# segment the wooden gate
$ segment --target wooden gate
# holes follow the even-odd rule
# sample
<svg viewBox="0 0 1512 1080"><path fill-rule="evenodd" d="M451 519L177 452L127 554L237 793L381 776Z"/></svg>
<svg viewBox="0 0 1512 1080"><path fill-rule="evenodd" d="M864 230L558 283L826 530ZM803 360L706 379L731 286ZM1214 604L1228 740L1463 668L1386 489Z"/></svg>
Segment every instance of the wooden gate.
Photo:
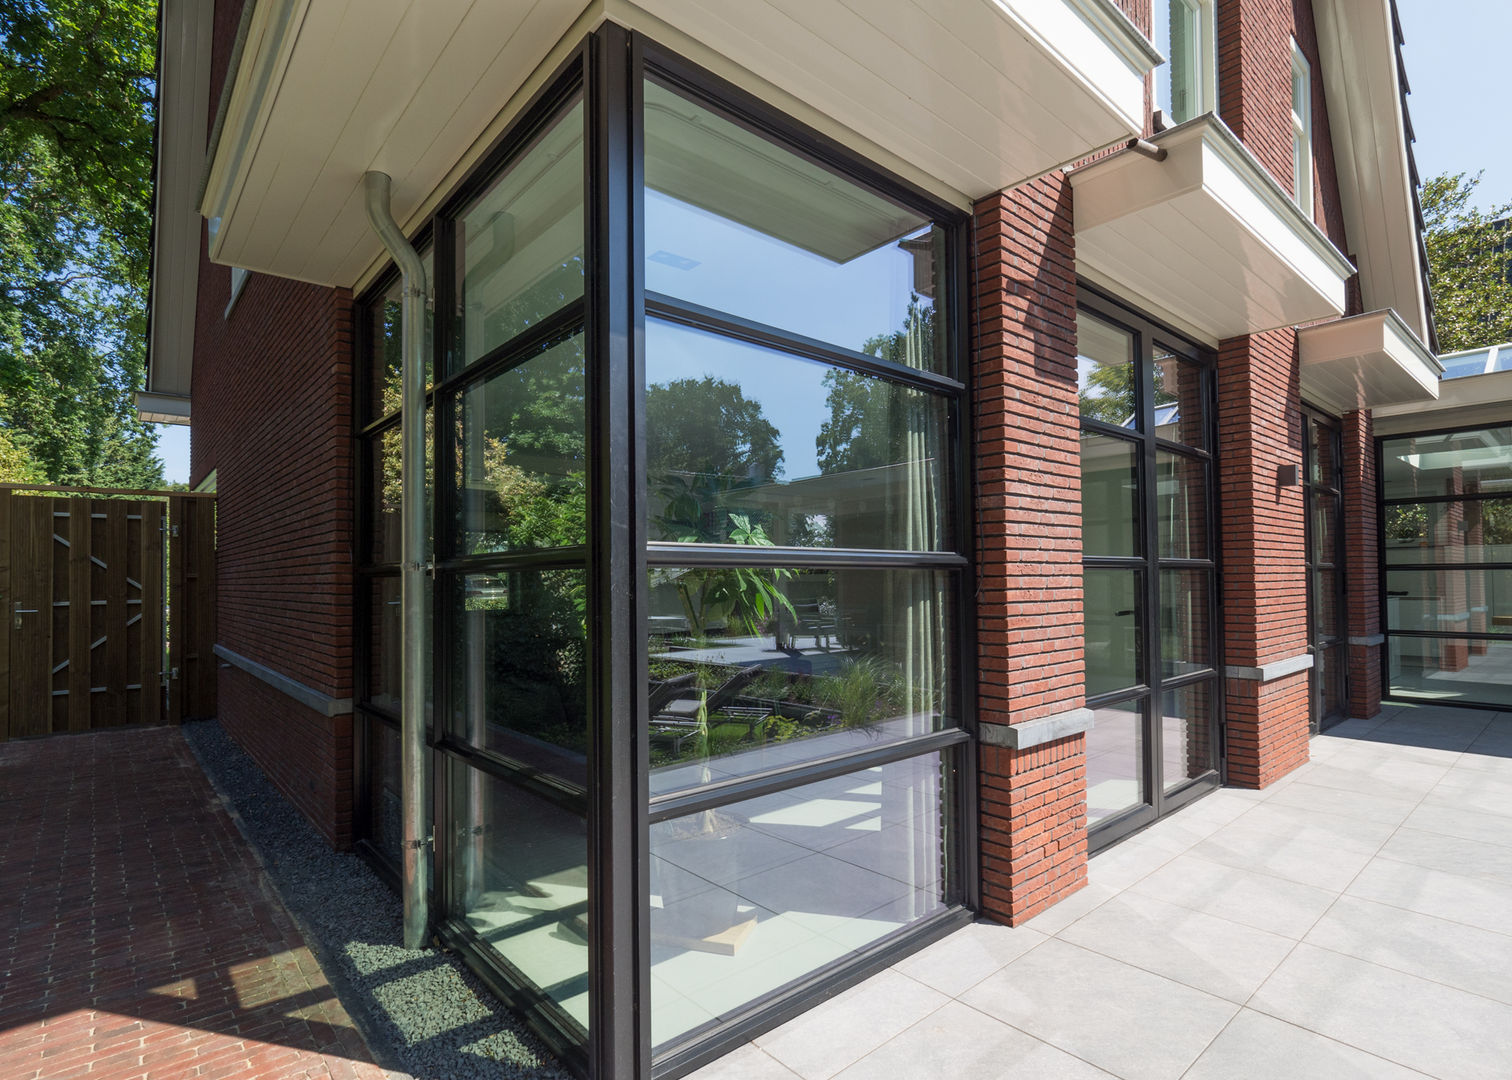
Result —
<svg viewBox="0 0 1512 1080"><path fill-rule="evenodd" d="M213 712L214 664L198 664L193 695L165 661L165 636L187 655L209 657L214 631L213 500L207 498L139 499L89 497L94 492L55 490L47 496L0 489L0 615L5 621L5 642L0 651L0 739L183 719L205 705L202 668L209 668L208 712ZM211 539L184 546L173 535L177 515ZM175 590L168 590L165 555L171 550ZM171 611L181 595L187 597L181 614Z"/></svg>

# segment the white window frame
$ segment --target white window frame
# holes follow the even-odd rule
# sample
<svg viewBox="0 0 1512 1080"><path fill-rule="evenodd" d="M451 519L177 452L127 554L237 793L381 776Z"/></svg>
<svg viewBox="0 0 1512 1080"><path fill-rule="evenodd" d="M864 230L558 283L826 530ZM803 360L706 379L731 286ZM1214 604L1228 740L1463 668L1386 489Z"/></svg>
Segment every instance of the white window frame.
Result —
<svg viewBox="0 0 1512 1080"><path fill-rule="evenodd" d="M1312 220L1314 213L1311 68L1294 39L1291 44L1292 60L1291 64L1293 149L1293 198L1298 207Z"/></svg>
<svg viewBox="0 0 1512 1080"><path fill-rule="evenodd" d="M1168 55L1165 64L1155 72L1154 107L1162 111L1166 127L1217 110L1217 63L1214 0L1152 0L1156 48ZM1171 97L1170 83L1180 58L1187 67L1195 69L1195 76L1188 90L1194 97L1185 115L1178 118ZM1171 39L1171 10L1174 6L1184 8L1191 16L1195 31L1186 46L1184 57L1177 58Z"/></svg>

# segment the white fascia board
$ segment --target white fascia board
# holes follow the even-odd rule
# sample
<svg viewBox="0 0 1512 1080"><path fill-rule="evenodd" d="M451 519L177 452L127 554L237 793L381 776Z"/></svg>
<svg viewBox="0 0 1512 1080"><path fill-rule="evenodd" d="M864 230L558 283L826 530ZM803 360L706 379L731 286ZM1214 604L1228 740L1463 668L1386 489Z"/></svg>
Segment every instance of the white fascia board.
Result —
<svg viewBox="0 0 1512 1080"><path fill-rule="evenodd" d="M1336 164L1346 236L1359 266L1364 305L1374 309L1395 308L1420 340L1428 338L1428 299L1424 291L1422 259L1415 212L1391 0L1318 0L1314 3L1332 145Z"/></svg>
<svg viewBox="0 0 1512 1080"><path fill-rule="evenodd" d="M191 403L188 395L172 395L142 391L135 394L135 403L139 419L143 422L188 425L191 420Z"/></svg>
<svg viewBox="0 0 1512 1080"><path fill-rule="evenodd" d="M1439 397L1443 366L1396 312L1385 310L1305 327L1298 331L1301 390L1304 398L1338 413L1410 402L1433 401Z"/></svg>
<svg viewBox="0 0 1512 1080"><path fill-rule="evenodd" d="M1442 380L1437 401L1414 402L1381 407L1373 411L1373 431L1376 436L1392 436L1474 426L1504 426L1512 414L1512 370Z"/></svg>

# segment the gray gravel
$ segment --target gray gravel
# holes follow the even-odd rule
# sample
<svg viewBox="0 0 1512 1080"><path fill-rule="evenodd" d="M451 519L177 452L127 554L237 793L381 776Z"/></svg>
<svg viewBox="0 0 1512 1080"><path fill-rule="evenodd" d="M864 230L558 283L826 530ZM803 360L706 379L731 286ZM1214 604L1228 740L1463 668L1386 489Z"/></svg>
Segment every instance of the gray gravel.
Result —
<svg viewBox="0 0 1512 1080"><path fill-rule="evenodd" d="M401 901L359 856L334 852L213 719L185 723L182 730L198 760L256 852L348 1012L358 1024L381 1065L421 1080L517 1080L567 1080L570 1076L513 1015L488 992L455 956L436 949L414 951L402 948Z"/></svg>

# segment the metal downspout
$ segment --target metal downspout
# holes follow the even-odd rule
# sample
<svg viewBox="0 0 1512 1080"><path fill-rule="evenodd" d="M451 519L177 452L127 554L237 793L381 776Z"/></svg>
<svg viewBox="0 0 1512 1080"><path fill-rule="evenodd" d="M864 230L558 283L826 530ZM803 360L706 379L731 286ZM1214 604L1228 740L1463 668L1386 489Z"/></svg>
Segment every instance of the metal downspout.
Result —
<svg viewBox="0 0 1512 1080"><path fill-rule="evenodd" d="M424 482L425 444L424 328L428 289L423 262L390 215L390 176L371 170L363 176L368 220L402 273L402 324L401 487L402 497L401 580L402 699L401 704L401 789L403 824L403 935L405 949L424 948L428 935L428 884L432 875L428 804L425 797L425 757L426 705L424 663L427 636L424 609L425 576L429 560Z"/></svg>

